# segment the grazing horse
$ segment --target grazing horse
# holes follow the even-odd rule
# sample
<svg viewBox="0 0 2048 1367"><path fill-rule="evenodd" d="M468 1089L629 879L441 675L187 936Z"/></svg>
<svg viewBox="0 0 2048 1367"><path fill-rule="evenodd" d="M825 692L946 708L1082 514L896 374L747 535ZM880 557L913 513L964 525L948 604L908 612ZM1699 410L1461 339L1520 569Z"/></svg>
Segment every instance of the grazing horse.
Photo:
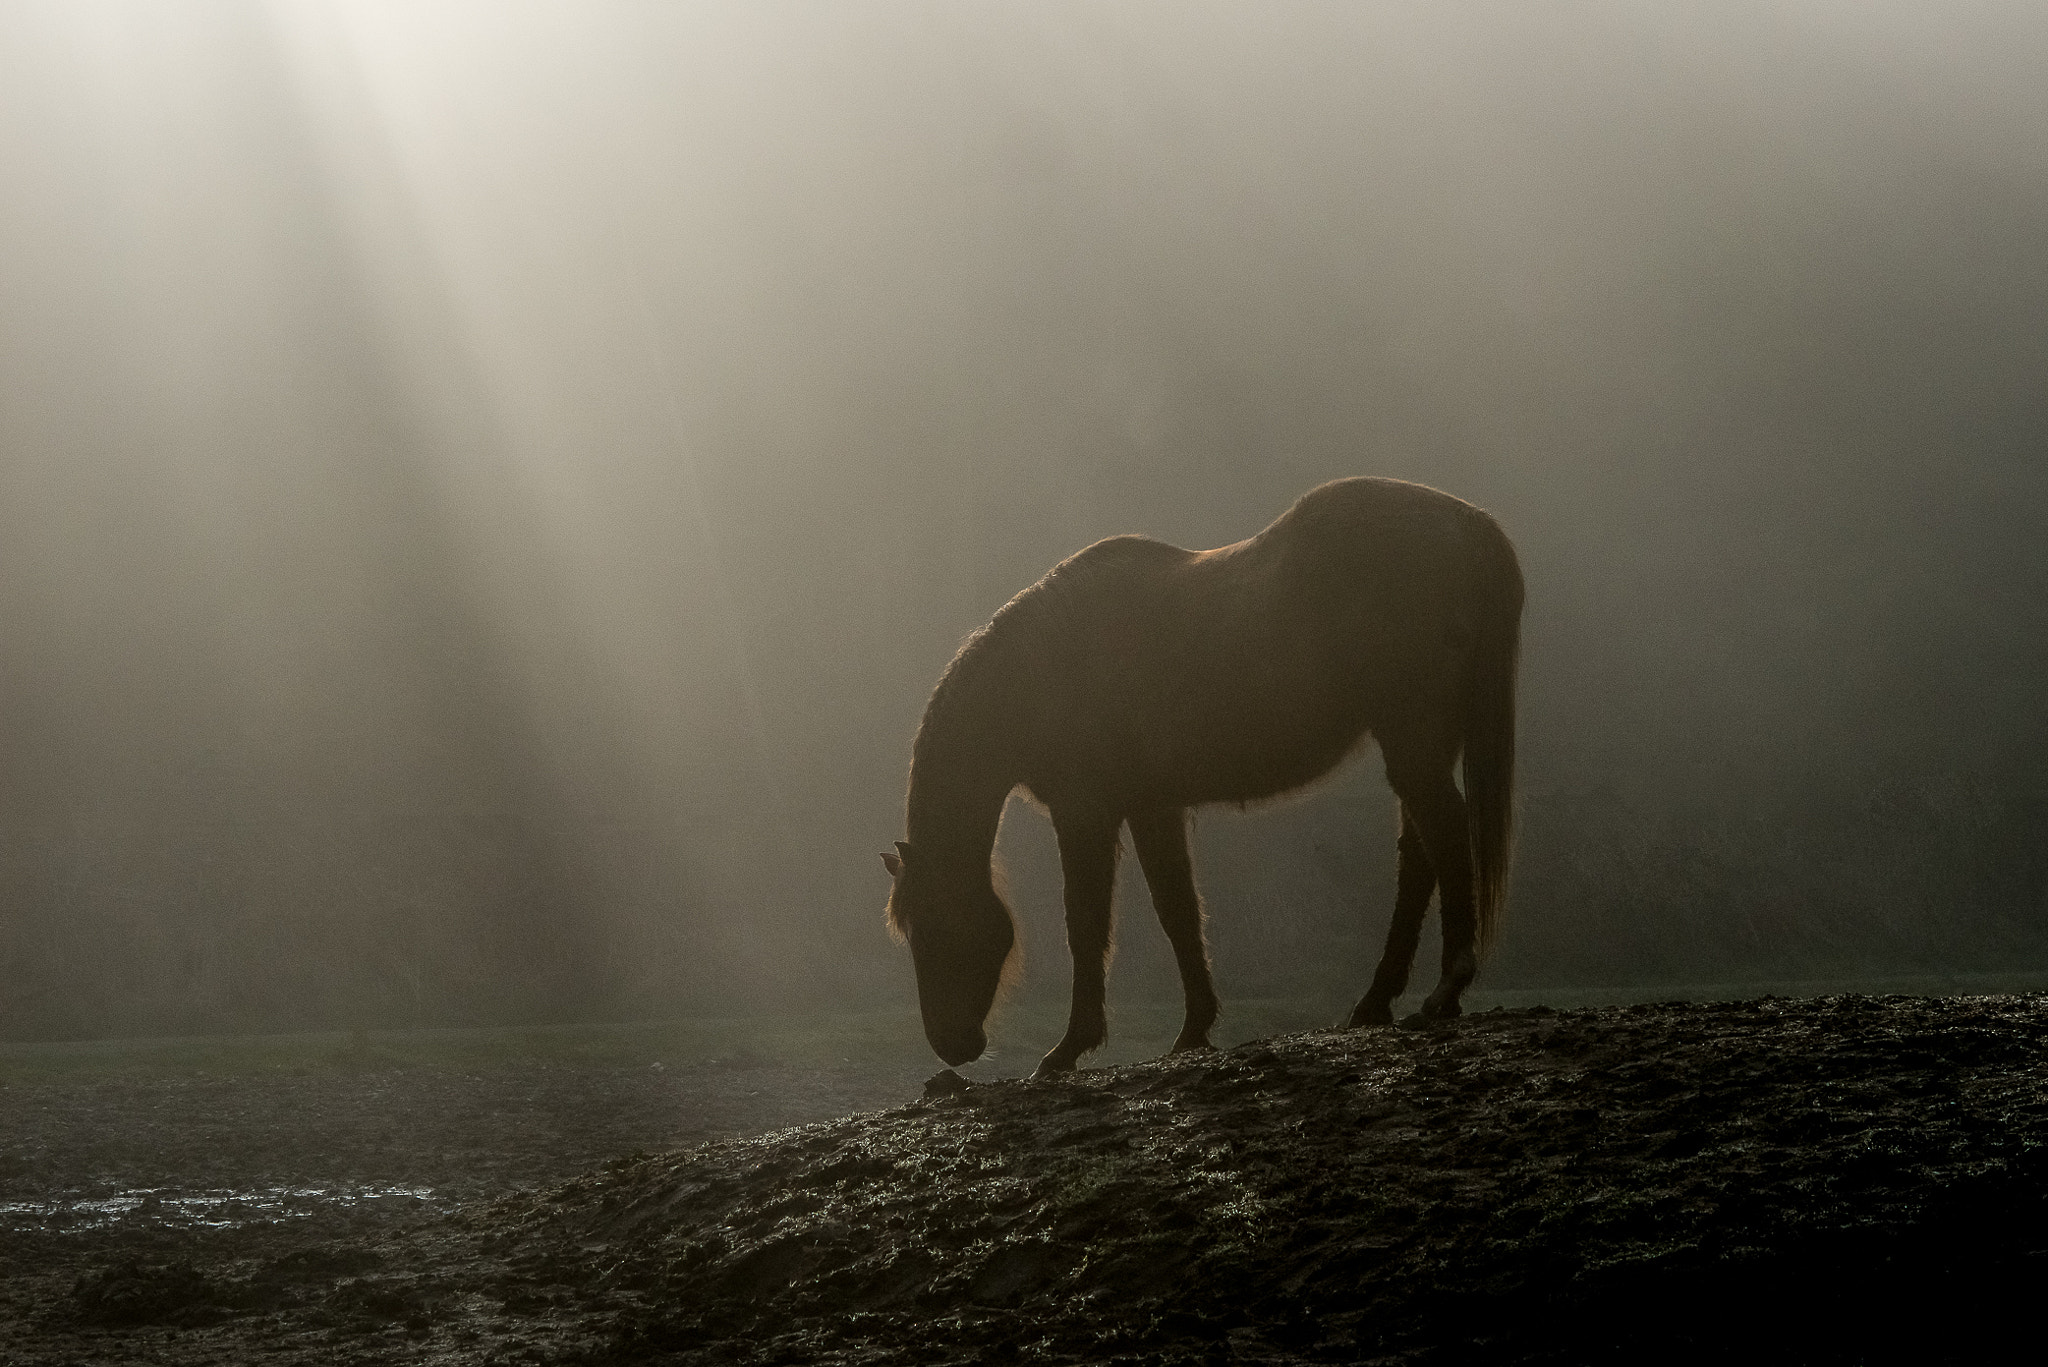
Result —
<svg viewBox="0 0 2048 1367"><path fill-rule="evenodd" d="M1126 823L1179 969L1187 1013L1173 1050L1205 1048L1218 1010L1188 847L1188 809L1211 803L1244 804L1297 790L1330 771L1371 736L1401 805L1397 899L1384 956L1349 1025L1387 1024L1405 987L1432 892L1441 887L1442 973L1419 1016L1453 1018L1501 913L1510 845L1515 693L1523 583L1511 541L1484 510L1420 484L1355 477L1318 486L1254 538L1198 553L1139 536L1116 536L1079 551L1015 597L961 647L936 686L914 742L904 840L882 858L893 880L887 918L911 947L926 1038L946 1064L968 1063L986 1049L985 1023L1015 945L1014 923L991 870L993 844L1008 795L1021 784L1050 811L1061 857L1074 989L1066 1034L1038 1065L1040 1075L1063 1072L1106 1041L1105 988L1114 882ZM1464 793L1453 780L1462 753Z"/></svg>

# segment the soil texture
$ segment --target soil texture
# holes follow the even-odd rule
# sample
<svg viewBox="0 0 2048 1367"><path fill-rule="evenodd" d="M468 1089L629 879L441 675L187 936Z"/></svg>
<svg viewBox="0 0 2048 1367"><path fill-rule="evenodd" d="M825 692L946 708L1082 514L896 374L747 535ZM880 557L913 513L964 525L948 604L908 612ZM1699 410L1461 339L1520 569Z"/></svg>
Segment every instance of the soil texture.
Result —
<svg viewBox="0 0 2048 1367"><path fill-rule="evenodd" d="M942 1073L923 1099L905 1078L778 1069L550 1070L469 1079L371 1069L154 1095L140 1082L8 1087L0 1172L0 1359L10 1363L1222 1363L1939 1362L1976 1357L2032 1336L2048 1247L2048 997L1835 998L1484 1013L1433 1030L1320 1031L1041 1081L964 1084ZM672 1148L724 1118L792 1127ZM826 1120L885 1091L908 1103Z"/></svg>

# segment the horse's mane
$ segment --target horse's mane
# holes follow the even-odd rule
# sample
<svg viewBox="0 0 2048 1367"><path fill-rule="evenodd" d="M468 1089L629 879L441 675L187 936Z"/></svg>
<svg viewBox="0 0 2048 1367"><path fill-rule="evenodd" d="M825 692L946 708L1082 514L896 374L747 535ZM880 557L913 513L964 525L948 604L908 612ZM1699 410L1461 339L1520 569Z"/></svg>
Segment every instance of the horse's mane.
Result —
<svg viewBox="0 0 2048 1367"><path fill-rule="evenodd" d="M988 644L1018 600L1013 598L990 622L975 630L963 641L944 670L927 703L913 744L910 780L915 785L921 768L928 771L934 759L934 748L947 742L950 723L982 702L982 685L992 681L990 667L993 652Z"/></svg>
<svg viewBox="0 0 2048 1367"><path fill-rule="evenodd" d="M1017 668L1014 654L1031 651L1061 636L1060 622L1071 612L1075 590L1121 563L1165 544L1133 535L1101 541L1062 561L1038 581L1016 594L985 623L965 638L942 673L926 705L913 746L909 782L914 793L921 781L947 783L956 777L950 770L954 756L945 747L960 745L974 733L978 719L985 713L993 726L1015 722L1020 693L1034 686L1035 671ZM892 894L887 911L888 924L899 937L905 930L904 911ZM992 866L991 875L999 896L1003 894L1002 869Z"/></svg>
<svg viewBox="0 0 2048 1367"><path fill-rule="evenodd" d="M1006 620L1013 618L1015 605L1034 591L1028 588L1000 610L994 619L975 630L962 642L942 673L926 705L912 748L912 760L908 780L913 799L921 781L931 783L948 758L939 751L960 729L952 724L973 709L987 705L980 686L991 678L988 642ZM886 908L886 920L892 934L901 940L907 933L906 910L894 888Z"/></svg>
<svg viewBox="0 0 2048 1367"><path fill-rule="evenodd" d="M973 708L1001 704L1005 688L1026 689L1037 671L1005 667L1005 656L1014 649L1025 649L1064 637L1060 623L1074 610L1076 597L1103 575L1125 572L1131 564L1183 556L1187 553L1155 539L1136 535L1121 535L1096 542L1057 564L1039 580L1018 593L963 641L941 676L927 704L913 749L912 775L932 740L945 734L948 724Z"/></svg>

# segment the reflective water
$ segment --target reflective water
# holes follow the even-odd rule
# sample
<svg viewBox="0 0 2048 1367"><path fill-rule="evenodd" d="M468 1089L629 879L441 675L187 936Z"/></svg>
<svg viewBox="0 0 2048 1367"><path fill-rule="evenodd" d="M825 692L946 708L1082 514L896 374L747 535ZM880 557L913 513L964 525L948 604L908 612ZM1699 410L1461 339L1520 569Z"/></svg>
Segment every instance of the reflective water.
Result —
<svg viewBox="0 0 2048 1367"><path fill-rule="evenodd" d="M0 1228L97 1228L126 1220L189 1228L230 1228L302 1218L324 1209L376 1205L389 1209L389 1203L430 1203L439 1199L431 1188L415 1186L339 1184L208 1190L128 1189L111 1195L62 1197L51 1200L0 1202Z"/></svg>

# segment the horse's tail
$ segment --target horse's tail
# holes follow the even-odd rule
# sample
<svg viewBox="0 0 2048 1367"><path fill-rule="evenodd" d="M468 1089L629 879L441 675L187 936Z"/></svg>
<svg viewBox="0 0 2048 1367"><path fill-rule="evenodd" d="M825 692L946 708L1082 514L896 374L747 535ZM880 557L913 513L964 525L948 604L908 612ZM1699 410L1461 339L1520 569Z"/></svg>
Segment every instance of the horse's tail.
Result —
<svg viewBox="0 0 2048 1367"><path fill-rule="evenodd" d="M1512 844L1516 698L1523 582L1513 545L1489 517L1479 638L1467 690L1463 756L1463 774L1474 884L1477 947L1483 950L1492 940L1504 909Z"/></svg>

